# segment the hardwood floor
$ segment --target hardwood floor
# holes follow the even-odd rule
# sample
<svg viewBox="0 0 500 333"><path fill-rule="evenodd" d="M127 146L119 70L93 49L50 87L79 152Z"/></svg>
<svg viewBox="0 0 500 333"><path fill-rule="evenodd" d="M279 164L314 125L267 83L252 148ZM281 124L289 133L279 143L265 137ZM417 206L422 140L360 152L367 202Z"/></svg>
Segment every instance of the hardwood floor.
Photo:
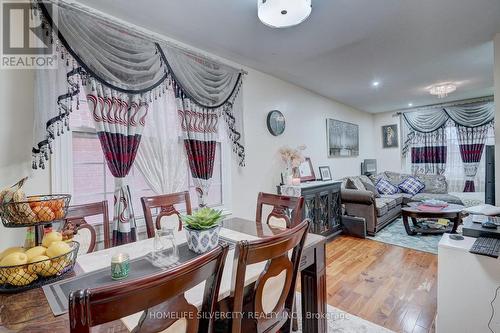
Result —
<svg viewBox="0 0 500 333"><path fill-rule="evenodd" d="M370 240L342 236L327 244L327 282L328 304L397 332L410 332L414 333L429 332L434 332L434 322L437 304L436 294L437 282L437 255L399 247Z"/></svg>

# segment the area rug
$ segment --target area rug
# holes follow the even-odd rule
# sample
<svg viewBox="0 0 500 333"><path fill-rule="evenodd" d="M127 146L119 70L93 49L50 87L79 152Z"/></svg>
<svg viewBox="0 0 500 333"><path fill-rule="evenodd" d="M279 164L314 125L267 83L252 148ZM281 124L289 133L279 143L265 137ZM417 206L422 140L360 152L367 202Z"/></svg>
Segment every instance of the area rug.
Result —
<svg viewBox="0 0 500 333"><path fill-rule="evenodd" d="M394 333L394 332L385 328L363 319L354 315L350 314L327 304L327 317L328 333ZM296 332L302 332L301 328L301 318L300 293L296 293L296 298L298 313L299 330Z"/></svg>
<svg viewBox="0 0 500 333"><path fill-rule="evenodd" d="M394 221L389 225L384 228L374 236L368 236L369 239L385 243L430 253L437 254L438 252L438 244L442 236L443 235L424 235L418 234L414 236L409 236L406 232L401 218Z"/></svg>

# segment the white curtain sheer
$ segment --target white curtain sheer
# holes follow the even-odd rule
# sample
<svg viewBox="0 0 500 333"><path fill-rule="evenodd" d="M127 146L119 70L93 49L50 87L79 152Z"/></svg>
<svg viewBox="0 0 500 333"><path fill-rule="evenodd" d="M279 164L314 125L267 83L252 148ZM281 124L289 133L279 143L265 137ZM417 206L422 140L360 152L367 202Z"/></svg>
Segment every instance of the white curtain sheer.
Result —
<svg viewBox="0 0 500 333"><path fill-rule="evenodd" d="M459 142L456 127L447 127L446 129L448 137L448 154L445 175L449 184L449 192L463 192L464 188L464 184L466 177L464 169L464 164L462 160L459 146ZM485 154L483 152L477 173L474 178L475 188L476 192L485 192ZM493 127L489 128L486 140L486 145L494 145L494 132Z"/></svg>
<svg viewBox="0 0 500 333"><path fill-rule="evenodd" d="M34 136L32 152L32 168L35 169L39 166L43 169L45 168L45 163L52 151L52 143L56 137L65 132L68 126L69 116L72 103L72 99L59 99L55 96L63 96L70 93L68 87L74 84L71 78L67 78L67 72L71 69L65 64L67 63L59 58L57 68L53 69L35 69L35 80L34 97L35 101L34 124Z"/></svg>
<svg viewBox="0 0 500 333"><path fill-rule="evenodd" d="M144 177L147 183L156 194L167 194L187 190L188 188L188 170L186 153L182 142L180 139L181 134L177 112L175 96L172 89L168 89L162 96L152 103L148 121L143 132L141 143L136 157L135 164Z"/></svg>

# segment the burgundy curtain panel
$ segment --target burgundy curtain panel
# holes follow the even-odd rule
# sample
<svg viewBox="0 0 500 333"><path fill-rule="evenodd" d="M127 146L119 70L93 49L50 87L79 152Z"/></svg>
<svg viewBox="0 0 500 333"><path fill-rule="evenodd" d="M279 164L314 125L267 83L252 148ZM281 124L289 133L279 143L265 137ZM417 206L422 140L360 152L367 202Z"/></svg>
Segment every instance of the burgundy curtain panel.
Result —
<svg viewBox="0 0 500 333"><path fill-rule="evenodd" d="M488 132L490 125L486 125L470 128L472 127L456 126L461 158L464 166L465 180L464 192L475 192L475 185L474 180L477 173L483 152Z"/></svg>
<svg viewBox="0 0 500 333"><path fill-rule="evenodd" d="M219 116L216 112L208 108L199 107L186 98L180 88L175 88L177 106L179 115L183 138L191 174L198 196L198 202L200 207L206 206L206 199L209 191L213 173L218 133Z"/></svg>
<svg viewBox="0 0 500 333"><path fill-rule="evenodd" d="M114 204L113 227L113 246L136 241L136 226L130 190L125 180L133 165L141 139L141 134L144 127L148 108L148 104L143 101L139 101L137 96L120 93L108 89L94 82L85 87L89 109L92 113L96 129L108 168L115 179Z"/></svg>
<svg viewBox="0 0 500 333"><path fill-rule="evenodd" d="M443 127L437 130L429 133L416 133L412 140L411 156L412 170L413 173L434 174L444 174L446 167L447 152L446 133Z"/></svg>

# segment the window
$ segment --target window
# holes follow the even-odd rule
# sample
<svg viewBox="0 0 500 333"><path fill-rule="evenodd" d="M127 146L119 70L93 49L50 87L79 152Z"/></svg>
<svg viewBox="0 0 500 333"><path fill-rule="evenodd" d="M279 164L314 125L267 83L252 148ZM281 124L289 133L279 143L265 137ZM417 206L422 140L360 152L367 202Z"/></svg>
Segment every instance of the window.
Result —
<svg viewBox="0 0 500 333"><path fill-rule="evenodd" d="M445 128L447 140L447 157L445 174L448 184L448 192L463 192L465 181L465 174L458 141L458 137L455 125L451 124ZM483 150L483 153L475 179L474 178L476 192L485 192L485 153ZM494 128L489 128L485 145L494 145L495 138L494 137ZM411 152L409 152L404 160L405 170L411 174Z"/></svg>
<svg viewBox="0 0 500 333"><path fill-rule="evenodd" d="M66 134L59 140L55 141L56 146L52 161L52 180L54 192L68 192L73 194L71 204L80 204L108 200L108 205L110 212L110 220L113 216L114 186L114 178L111 174L106 164L99 141L94 128L94 123L85 101L80 99L80 110L74 109L70 119L71 129L71 134ZM218 207L228 203L224 196L224 189L228 187L227 178L223 177L224 159L225 155L223 151L226 147L225 142L217 142L216 155L212 182L207 200L207 204L212 207ZM137 168L133 167L128 177L133 204L134 213L140 226L143 219L143 214L140 197L155 195ZM187 182L193 207L198 206L198 199L193 181L188 169L189 178ZM65 180L65 174L69 179Z"/></svg>
<svg viewBox="0 0 500 333"><path fill-rule="evenodd" d="M79 130L73 130L72 132L73 188L72 204L81 204L100 201L107 200L110 211L110 217L113 216L114 187L114 179L107 166L103 156L99 140L94 132L87 132ZM131 191L134 213L139 218L143 217L140 198L144 196L156 195L149 187L139 171L134 166L129 175L129 183Z"/></svg>
<svg viewBox="0 0 500 333"><path fill-rule="evenodd" d="M447 149L447 161L445 175L449 185L449 192L462 192L465 184L465 173L460 151L458 140L458 136L456 128L453 126L448 126L446 129L446 133L448 142ZM485 192L485 150L483 153L476 176L474 180L476 192ZM494 145L494 130L492 126L488 132L485 144L488 145Z"/></svg>

